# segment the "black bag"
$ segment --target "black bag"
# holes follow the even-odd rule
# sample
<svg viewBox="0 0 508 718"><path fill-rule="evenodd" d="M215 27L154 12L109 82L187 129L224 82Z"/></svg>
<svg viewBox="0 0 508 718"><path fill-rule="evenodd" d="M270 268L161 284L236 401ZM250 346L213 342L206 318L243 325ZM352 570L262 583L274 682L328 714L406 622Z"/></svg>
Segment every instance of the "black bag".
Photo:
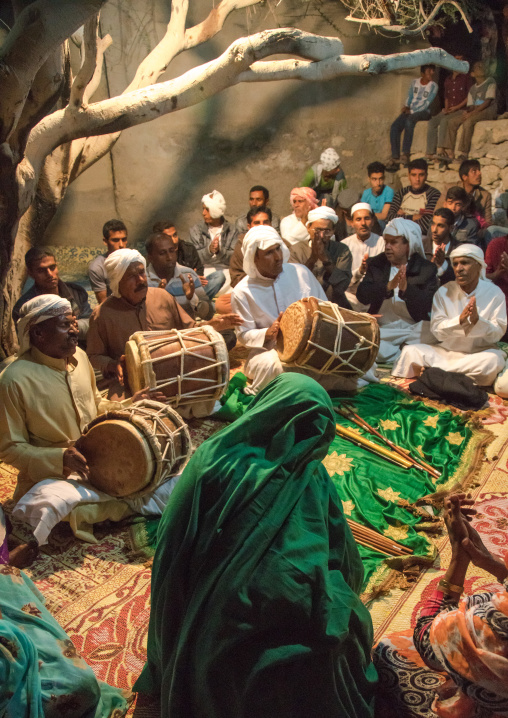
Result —
<svg viewBox="0 0 508 718"><path fill-rule="evenodd" d="M482 408L488 400L488 393L476 384L473 379L460 373L446 371L442 369L432 367L424 369L420 377L409 385L409 390L414 394L443 402L463 410L473 409L478 410Z"/></svg>

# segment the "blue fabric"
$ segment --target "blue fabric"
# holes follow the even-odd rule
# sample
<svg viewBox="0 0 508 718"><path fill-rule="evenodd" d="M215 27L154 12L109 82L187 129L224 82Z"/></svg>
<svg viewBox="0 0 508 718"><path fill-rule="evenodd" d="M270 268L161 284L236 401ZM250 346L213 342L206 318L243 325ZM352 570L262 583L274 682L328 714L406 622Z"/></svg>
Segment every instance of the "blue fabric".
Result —
<svg viewBox="0 0 508 718"><path fill-rule="evenodd" d="M361 202L366 202L371 206L374 213L381 213L386 203L391 204L394 196L394 190L385 184L382 191L379 195L374 195L372 188L369 188L364 191L361 197Z"/></svg>
<svg viewBox="0 0 508 718"><path fill-rule="evenodd" d="M7 718L110 718L123 715L128 705L122 690L98 682L91 668L80 658L68 636L44 606L44 599L32 581L19 569L6 565L0 565L0 716Z"/></svg>
<svg viewBox="0 0 508 718"><path fill-rule="evenodd" d="M412 114L418 113L429 109L437 94L438 88L437 84L432 81L424 85L421 84L420 79L414 79L411 84L408 93L406 104L410 109Z"/></svg>
<svg viewBox="0 0 508 718"><path fill-rule="evenodd" d="M204 288L207 295L211 301L218 293L222 287L225 283L226 279L224 272L221 270L217 270L206 277L209 283Z"/></svg>
<svg viewBox="0 0 508 718"><path fill-rule="evenodd" d="M400 155L400 138L403 131L404 135L402 150L403 154L409 156L411 149L415 125L419 121L430 120L430 111L426 110L425 111L408 114L401 113L392 124L390 130L390 137L392 157L397 160Z"/></svg>

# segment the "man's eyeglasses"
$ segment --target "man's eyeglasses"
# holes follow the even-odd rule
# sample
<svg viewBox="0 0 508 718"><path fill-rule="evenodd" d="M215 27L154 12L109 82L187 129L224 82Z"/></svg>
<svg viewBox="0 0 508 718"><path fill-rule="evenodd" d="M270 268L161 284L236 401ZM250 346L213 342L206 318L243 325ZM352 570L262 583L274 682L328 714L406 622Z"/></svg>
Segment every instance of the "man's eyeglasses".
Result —
<svg viewBox="0 0 508 718"><path fill-rule="evenodd" d="M323 229L316 228L314 231L315 235L321 235L327 237L331 237L334 233L333 229Z"/></svg>

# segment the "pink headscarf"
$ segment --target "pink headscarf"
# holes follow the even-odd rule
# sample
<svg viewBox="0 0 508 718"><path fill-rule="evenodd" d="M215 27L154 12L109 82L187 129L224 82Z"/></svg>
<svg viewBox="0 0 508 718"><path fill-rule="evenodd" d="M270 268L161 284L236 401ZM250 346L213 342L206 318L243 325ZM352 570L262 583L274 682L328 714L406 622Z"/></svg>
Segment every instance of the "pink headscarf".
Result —
<svg viewBox="0 0 508 718"><path fill-rule="evenodd" d="M317 197L316 192L312 189L308 187L297 187L292 189L290 196L291 205L293 206L293 198L301 198L307 201L309 207L309 211L315 209L318 205Z"/></svg>

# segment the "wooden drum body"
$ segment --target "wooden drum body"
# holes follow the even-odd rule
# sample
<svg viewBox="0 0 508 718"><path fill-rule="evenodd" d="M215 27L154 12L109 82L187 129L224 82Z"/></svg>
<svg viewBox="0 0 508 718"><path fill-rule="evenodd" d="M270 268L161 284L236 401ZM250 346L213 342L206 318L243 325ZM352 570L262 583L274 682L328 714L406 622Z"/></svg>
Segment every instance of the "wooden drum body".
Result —
<svg viewBox="0 0 508 718"><path fill-rule="evenodd" d="M310 297L297 301L288 307L281 318L277 349L281 362L289 366L298 367L318 373L349 378L360 377L371 368L375 361L379 347L379 328L376 320L369 315L342 308L331 302L326 302Z"/></svg>
<svg viewBox="0 0 508 718"><path fill-rule="evenodd" d="M133 498L151 492L181 469L189 456L192 448L190 436L187 426L178 413L166 404L149 400L143 400L125 409L100 415L86 426L82 435L76 444L76 448L86 457L90 472L90 483L98 489L112 496Z"/></svg>
<svg viewBox="0 0 508 718"><path fill-rule="evenodd" d="M229 359L226 345L222 336L209 325L183 330L175 330L144 332L135 332L126 344L125 357L128 381L132 393L147 387L161 391L173 406L178 407L200 402L218 400L226 390L229 379Z"/></svg>

